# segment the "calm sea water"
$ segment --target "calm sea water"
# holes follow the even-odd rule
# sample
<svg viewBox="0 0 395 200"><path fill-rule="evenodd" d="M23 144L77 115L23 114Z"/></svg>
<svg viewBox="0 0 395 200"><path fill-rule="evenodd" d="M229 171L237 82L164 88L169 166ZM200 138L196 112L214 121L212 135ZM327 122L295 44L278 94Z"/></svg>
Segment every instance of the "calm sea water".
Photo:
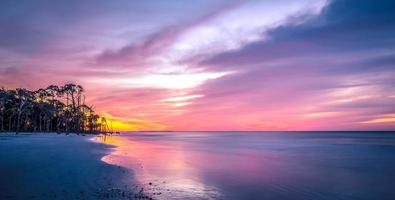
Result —
<svg viewBox="0 0 395 200"><path fill-rule="evenodd" d="M310 199L318 200L323 199L395 199L395 133L391 132L280 132L273 133L262 132L154 132L150 133L128 133L121 136L114 136L108 137L103 141L118 146L114 152L103 158L104 161L134 170L134 176L140 184L145 185L147 189L156 199L239 199L243 200L254 199L283 199L287 200Z"/></svg>

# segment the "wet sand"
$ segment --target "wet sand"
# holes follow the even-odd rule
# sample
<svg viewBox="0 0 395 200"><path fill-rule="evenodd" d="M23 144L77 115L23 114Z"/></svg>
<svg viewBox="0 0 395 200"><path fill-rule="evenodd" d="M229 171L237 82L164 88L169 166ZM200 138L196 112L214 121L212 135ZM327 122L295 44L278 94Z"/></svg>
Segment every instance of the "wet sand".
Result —
<svg viewBox="0 0 395 200"><path fill-rule="evenodd" d="M93 136L87 136L47 134L22 134L18 135L10 134L0 134L0 199L114 199L150 199L144 193L143 189L134 184L133 175L132 171L116 165L112 165L101 161L101 158L112 151L113 146L95 142L92 140Z"/></svg>

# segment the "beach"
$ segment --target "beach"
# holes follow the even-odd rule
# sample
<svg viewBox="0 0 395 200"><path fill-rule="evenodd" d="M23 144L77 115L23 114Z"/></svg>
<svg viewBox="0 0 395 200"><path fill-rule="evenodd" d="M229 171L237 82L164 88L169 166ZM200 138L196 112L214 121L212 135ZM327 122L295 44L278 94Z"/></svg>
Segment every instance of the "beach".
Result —
<svg viewBox="0 0 395 200"><path fill-rule="evenodd" d="M112 151L114 147L104 144L92 141L93 136L85 136L72 134L68 135L63 134L59 135L54 133L48 134L23 134L0 134L0 199L114 199L132 199L142 197L149 199L147 196L142 194L141 188L133 184L133 174L130 170L103 162L101 158Z"/></svg>
<svg viewBox="0 0 395 200"><path fill-rule="evenodd" d="M0 199L65 199L145 199L168 200L255 200L268 199L299 200L312 199L316 200L347 199L369 200L373 199L390 200L395 194L393 189L395 173L395 132L390 132L132 132L109 136L93 136L54 134L0 134Z"/></svg>

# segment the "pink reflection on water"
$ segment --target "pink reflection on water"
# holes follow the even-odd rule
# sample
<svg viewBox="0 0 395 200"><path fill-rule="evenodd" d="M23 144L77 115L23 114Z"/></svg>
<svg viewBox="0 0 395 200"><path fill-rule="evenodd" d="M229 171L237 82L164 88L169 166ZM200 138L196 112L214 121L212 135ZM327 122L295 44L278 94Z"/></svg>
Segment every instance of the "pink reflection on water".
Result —
<svg viewBox="0 0 395 200"><path fill-rule="evenodd" d="M136 174L132 178L145 187L147 192L161 195L154 195L154 199L221 199L232 200L247 199L251 200L272 199L297 200L312 199L387 199L382 197L393 196L393 190L388 186L374 187L383 183L391 187L393 180L387 178L394 176L394 161L390 159L393 154L394 135L392 133L360 132L347 133L339 132L294 132L290 133L232 132L186 132L168 133L148 132L139 134L133 133L116 136L101 138L102 142L116 146L113 152L102 159L106 162L122 166L133 170Z"/></svg>
<svg viewBox="0 0 395 200"><path fill-rule="evenodd" d="M185 145L181 145L174 142L158 142L136 141L129 137L117 136L103 136L96 139L107 144L116 146L115 150L108 155L104 156L101 160L107 163L121 166L133 170L135 179L142 185L147 188L149 193L156 195L154 199L220 199L221 195L217 188L204 183L199 168L203 166L196 165L197 162L201 164L215 162L215 158L206 155L202 156L197 152L191 151L187 151Z"/></svg>

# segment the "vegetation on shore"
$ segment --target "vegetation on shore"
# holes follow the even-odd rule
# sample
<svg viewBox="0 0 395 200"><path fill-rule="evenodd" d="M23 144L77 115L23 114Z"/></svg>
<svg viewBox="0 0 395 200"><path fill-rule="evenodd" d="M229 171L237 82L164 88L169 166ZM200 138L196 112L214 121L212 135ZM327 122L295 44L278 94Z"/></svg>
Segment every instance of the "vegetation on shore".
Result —
<svg viewBox="0 0 395 200"><path fill-rule="evenodd" d="M50 85L46 88L33 91L21 88L11 89L0 88L0 131L3 132L64 132L68 133L72 132L77 133L105 133L111 131L105 118L95 113L92 107L85 104L85 99L84 90L82 86L70 83L63 86Z"/></svg>

